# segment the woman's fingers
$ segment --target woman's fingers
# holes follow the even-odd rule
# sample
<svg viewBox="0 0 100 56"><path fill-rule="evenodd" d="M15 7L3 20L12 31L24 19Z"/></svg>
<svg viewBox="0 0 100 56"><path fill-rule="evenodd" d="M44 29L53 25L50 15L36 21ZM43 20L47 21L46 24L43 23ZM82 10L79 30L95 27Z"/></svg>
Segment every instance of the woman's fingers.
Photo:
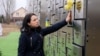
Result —
<svg viewBox="0 0 100 56"><path fill-rule="evenodd" d="M71 17L71 11L69 11L68 16Z"/></svg>
<svg viewBox="0 0 100 56"><path fill-rule="evenodd" d="M69 13L67 15L66 21L69 22L71 22L72 14L71 16L71 11L69 11Z"/></svg>

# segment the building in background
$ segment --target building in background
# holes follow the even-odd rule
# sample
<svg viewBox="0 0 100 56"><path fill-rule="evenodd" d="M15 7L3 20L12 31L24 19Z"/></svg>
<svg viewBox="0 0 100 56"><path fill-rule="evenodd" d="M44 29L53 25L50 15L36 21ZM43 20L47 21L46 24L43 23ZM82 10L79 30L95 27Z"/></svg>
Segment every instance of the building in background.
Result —
<svg viewBox="0 0 100 56"><path fill-rule="evenodd" d="M23 20L25 16L28 12L25 8L22 7L12 13L12 17L11 22L13 22L17 24L17 25L21 27L22 23Z"/></svg>
<svg viewBox="0 0 100 56"><path fill-rule="evenodd" d="M27 14L27 10L24 8L22 7L12 13L12 17L11 21L14 22L18 21L22 21L26 14Z"/></svg>

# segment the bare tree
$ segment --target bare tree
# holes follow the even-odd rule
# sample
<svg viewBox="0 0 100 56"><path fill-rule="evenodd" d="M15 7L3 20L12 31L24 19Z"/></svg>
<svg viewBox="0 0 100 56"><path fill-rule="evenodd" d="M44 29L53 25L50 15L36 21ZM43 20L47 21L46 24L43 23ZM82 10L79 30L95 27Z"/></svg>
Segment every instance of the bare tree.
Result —
<svg viewBox="0 0 100 56"><path fill-rule="evenodd" d="M34 12L34 0L27 0L27 9L29 13L32 12Z"/></svg>
<svg viewBox="0 0 100 56"><path fill-rule="evenodd" d="M0 15L2 11L2 0L0 0Z"/></svg>
<svg viewBox="0 0 100 56"><path fill-rule="evenodd" d="M8 24L9 22L10 24L11 14L14 10L15 4L15 0L1 0L4 12L6 17L5 17Z"/></svg>

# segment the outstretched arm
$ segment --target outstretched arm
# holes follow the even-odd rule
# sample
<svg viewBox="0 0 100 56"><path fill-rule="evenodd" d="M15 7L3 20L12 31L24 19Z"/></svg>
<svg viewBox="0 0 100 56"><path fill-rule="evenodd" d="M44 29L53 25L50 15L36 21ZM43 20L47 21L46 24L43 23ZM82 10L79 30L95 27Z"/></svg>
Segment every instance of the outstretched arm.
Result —
<svg viewBox="0 0 100 56"><path fill-rule="evenodd" d="M42 29L42 35L44 36L53 32L57 31L58 30L67 24L68 23L64 20L62 21L57 23L53 25L46 28Z"/></svg>
<svg viewBox="0 0 100 56"><path fill-rule="evenodd" d="M69 12L65 20L64 20L53 25L46 28L42 29L42 35L44 36L53 32L57 31L58 30L66 25L67 25L68 22L71 22L71 12Z"/></svg>

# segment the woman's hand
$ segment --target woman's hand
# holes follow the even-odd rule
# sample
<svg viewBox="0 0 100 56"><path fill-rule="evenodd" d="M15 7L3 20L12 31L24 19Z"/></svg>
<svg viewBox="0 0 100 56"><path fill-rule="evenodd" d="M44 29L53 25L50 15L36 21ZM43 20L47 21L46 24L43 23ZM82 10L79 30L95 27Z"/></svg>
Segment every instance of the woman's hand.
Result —
<svg viewBox="0 0 100 56"><path fill-rule="evenodd" d="M66 21L66 22L70 23L72 20L72 16L71 11L67 14Z"/></svg>

